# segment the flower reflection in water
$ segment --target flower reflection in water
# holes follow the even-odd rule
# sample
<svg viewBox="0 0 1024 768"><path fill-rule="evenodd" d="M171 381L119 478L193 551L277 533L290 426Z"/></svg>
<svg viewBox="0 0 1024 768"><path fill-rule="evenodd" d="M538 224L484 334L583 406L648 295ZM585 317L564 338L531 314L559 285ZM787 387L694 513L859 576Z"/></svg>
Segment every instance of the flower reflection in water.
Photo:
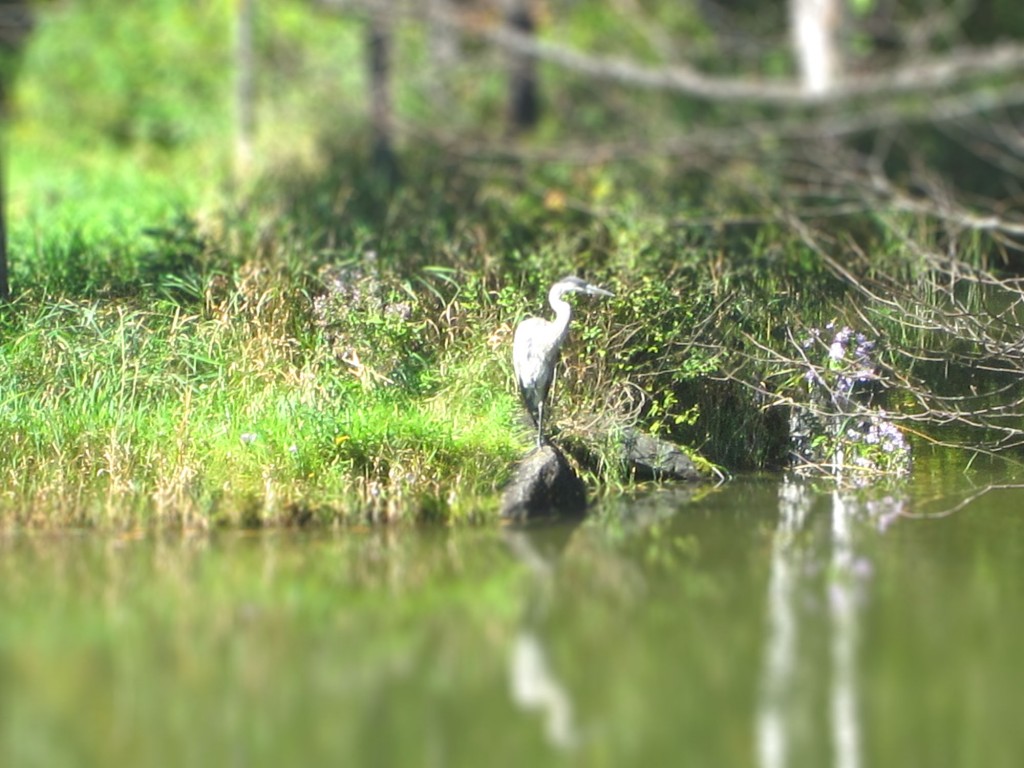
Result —
<svg viewBox="0 0 1024 768"><path fill-rule="evenodd" d="M779 489L779 519L773 538L766 608L766 638L762 666L761 691L755 726L759 765L766 768L815 763L812 742L805 730L819 715L816 702L829 701L827 720L831 739L832 763L840 768L859 768L862 764L862 724L859 716L858 657L861 613L872 564L857 552L857 535L870 528L856 526L858 519L873 522L876 530L882 533L901 514L903 502L896 497L865 501L836 489L829 495L815 494L807 485L786 481ZM814 648L828 646L824 657L815 657Z"/></svg>

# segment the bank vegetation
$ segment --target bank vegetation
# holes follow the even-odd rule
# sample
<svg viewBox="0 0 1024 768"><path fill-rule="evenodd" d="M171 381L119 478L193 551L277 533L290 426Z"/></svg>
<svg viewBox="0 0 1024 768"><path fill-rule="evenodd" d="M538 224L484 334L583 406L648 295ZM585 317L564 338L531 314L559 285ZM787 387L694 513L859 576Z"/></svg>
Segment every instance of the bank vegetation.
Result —
<svg viewBox="0 0 1024 768"><path fill-rule="evenodd" d="M825 39L835 48L824 84L791 31L791 16L761 4L599 3L201 3L161 0L145 11L104 0L39 4L10 85L8 230L10 298L0 312L0 517L6 525L252 525L489 518L512 465L532 443L511 383L510 334L520 318L541 312L548 285L566 273L582 274L617 294L599 305L580 304L554 395L555 441L585 442L595 419L622 430L638 428L682 445L717 476L748 470L802 471L847 482L893 482L932 452L1017 463L1024 434L1022 140L1020 25L1007 3L853 3ZM595 490L632 484L610 447L588 476Z"/></svg>

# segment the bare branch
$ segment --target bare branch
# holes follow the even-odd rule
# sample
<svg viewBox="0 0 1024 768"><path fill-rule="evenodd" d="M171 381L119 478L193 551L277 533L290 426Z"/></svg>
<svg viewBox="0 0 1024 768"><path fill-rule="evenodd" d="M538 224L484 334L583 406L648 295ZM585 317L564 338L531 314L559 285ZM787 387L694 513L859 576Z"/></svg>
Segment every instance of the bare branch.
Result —
<svg viewBox="0 0 1024 768"><path fill-rule="evenodd" d="M468 17L439 8L434 4L395 2L393 12L412 19L450 26L516 54L525 55L595 79L617 82L636 88L671 91L714 102L739 102L788 106L837 105L857 99L952 90L980 77L1016 74L1024 70L1024 45L1007 43L984 48L965 48L940 55L919 58L886 70L848 77L823 93L809 92L795 79L715 75L684 65L651 66L623 57L597 55L517 31L495 20L485 20L478 16ZM384 0L316 0L322 7L334 10L363 10L384 6Z"/></svg>

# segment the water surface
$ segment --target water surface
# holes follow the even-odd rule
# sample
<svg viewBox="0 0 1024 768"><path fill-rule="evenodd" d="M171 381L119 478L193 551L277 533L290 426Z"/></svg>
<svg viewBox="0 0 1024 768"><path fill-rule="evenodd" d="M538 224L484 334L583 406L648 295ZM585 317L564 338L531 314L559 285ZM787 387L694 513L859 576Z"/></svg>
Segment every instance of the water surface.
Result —
<svg viewBox="0 0 1024 768"><path fill-rule="evenodd" d="M502 528L389 528L181 535L20 532L0 536L0 764L7 766L172 765L520 765L529 764L757 766L1018 766L1024 755L1020 708L1024 694L1024 490L994 490L956 508L988 483L1013 484L1005 472L966 475L924 464L905 487L852 492L770 478L740 478L718 488L655 491L634 497L606 499L584 523L525 530Z"/></svg>

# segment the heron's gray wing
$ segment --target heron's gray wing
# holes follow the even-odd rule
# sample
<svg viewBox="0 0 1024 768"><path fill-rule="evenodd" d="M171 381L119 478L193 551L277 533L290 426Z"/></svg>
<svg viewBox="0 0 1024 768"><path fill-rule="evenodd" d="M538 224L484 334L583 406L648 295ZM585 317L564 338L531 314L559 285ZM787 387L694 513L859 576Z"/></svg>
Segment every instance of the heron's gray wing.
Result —
<svg viewBox="0 0 1024 768"><path fill-rule="evenodd" d="M551 323L539 318L528 318L517 327L513 343L513 364L520 391L530 411L535 414L538 406L546 397L552 380L558 350Z"/></svg>

